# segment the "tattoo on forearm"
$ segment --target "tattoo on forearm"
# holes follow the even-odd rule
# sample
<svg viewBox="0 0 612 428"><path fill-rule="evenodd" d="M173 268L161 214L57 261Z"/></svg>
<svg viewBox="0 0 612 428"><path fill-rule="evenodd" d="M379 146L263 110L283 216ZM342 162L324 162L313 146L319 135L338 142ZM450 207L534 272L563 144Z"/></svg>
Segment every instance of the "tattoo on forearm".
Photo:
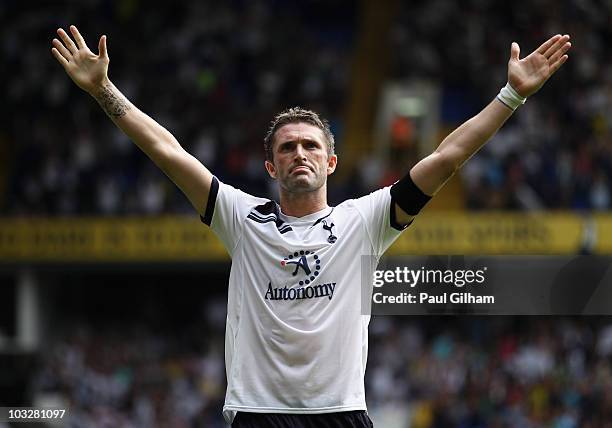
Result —
<svg viewBox="0 0 612 428"><path fill-rule="evenodd" d="M130 106L122 96L116 93L110 85L104 85L99 91L96 98L98 102L106 113L108 115L113 118L121 118L130 110Z"/></svg>

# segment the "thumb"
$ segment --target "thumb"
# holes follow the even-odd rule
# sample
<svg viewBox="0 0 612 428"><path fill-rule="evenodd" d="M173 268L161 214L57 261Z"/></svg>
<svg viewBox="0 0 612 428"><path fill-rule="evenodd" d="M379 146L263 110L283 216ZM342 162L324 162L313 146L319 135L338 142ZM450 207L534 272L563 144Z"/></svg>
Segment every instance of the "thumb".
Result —
<svg viewBox="0 0 612 428"><path fill-rule="evenodd" d="M519 60L520 50L518 43L514 42L512 42L511 47L511 57L510 55L511 60L515 60L517 61Z"/></svg>
<svg viewBox="0 0 612 428"><path fill-rule="evenodd" d="M104 35L100 37L99 44L99 55L103 57L108 58L106 42L106 36Z"/></svg>

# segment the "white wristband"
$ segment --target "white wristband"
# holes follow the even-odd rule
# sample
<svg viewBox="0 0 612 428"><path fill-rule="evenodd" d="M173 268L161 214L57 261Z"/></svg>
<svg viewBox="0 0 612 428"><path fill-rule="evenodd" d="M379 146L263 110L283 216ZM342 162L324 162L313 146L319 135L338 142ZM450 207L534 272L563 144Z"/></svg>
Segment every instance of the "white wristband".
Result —
<svg viewBox="0 0 612 428"><path fill-rule="evenodd" d="M525 103L527 97L523 97L515 91L509 83L507 83L506 86L501 89L499 94L497 95L497 99L509 108L514 111L519 106Z"/></svg>

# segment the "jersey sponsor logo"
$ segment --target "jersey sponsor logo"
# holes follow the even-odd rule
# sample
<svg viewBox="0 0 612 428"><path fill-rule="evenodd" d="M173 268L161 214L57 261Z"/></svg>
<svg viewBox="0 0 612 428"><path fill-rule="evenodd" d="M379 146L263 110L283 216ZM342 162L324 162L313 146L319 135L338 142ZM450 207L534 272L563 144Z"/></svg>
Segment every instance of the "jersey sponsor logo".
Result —
<svg viewBox="0 0 612 428"><path fill-rule="evenodd" d="M292 260L286 261L286 264L295 264L296 267L293 273L294 277L298 272L301 267L306 275L307 275L311 273L306 256L302 255L298 260Z"/></svg>
<svg viewBox="0 0 612 428"><path fill-rule="evenodd" d="M290 300L309 299L327 297L331 300L335 289L336 283L329 283L313 285L309 285L304 287L290 288L286 286L282 287L272 287L271 281L269 281L268 288L265 295L265 300Z"/></svg>
<svg viewBox="0 0 612 428"><path fill-rule="evenodd" d="M319 274L321 267L321 260L317 254L313 251L305 250L300 250L288 255L280 262L281 266L293 268L292 276L297 276L301 271L302 275L298 285L307 285L314 281ZM309 264L308 257L312 257Z"/></svg>
<svg viewBox="0 0 612 428"><path fill-rule="evenodd" d="M314 251L308 250L297 250L283 258L280 262L281 266L291 271L291 276L299 278L298 287L293 286L273 287L272 282L269 282L265 296L265 300L292 300L309 299L325 297L332 299L336 283L331 283L313 284L321 270L321 258Z"/></svg>

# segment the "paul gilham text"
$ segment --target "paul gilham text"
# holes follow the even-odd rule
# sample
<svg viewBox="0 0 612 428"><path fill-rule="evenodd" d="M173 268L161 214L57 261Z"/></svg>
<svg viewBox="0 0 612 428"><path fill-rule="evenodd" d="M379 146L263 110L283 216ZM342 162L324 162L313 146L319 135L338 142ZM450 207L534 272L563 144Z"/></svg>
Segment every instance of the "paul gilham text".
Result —
<svg viewBox="0 0 612 428"><path fill-rule="evenodd" d="M491 295L475 295L469 292L457 293L443 293L439 295L432 295L423 292L419 293L419 303L438 304L443 304L447 303L458 304L495 304L495 297Z"/></svg>

